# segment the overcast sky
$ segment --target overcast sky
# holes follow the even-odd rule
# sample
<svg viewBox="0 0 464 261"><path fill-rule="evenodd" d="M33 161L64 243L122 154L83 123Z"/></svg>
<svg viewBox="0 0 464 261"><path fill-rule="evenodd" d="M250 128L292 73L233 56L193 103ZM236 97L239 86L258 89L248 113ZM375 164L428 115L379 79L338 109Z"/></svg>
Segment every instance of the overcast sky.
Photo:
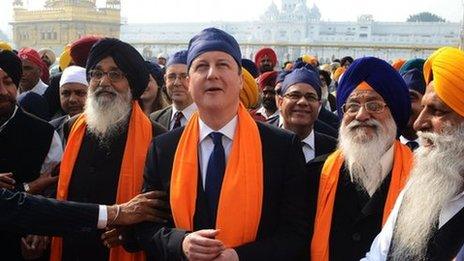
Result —
<svg viewBox="0 0 464 261"><path fill-rule="evenodd" d="M271 3L272 0L151 0L122 0L122 16L126 18L129 23L150 22L188 22L211 21L250 21L258 19ZM463 14L462 0L381 0L306 0L309 7L315 4L319 7L323 20L330 21L355 21L360 14L372 14L375 21L405 21L409 15L424 11L432 12L452 22L461 22ZM3 13L0 17L0 30L5 31L11 30L8 24L11 19L12 9L11 4L14 0L0 0L0 9ZM32 8L38 8L44 4L45 0L22 0ZM281 0L273 0L280 9ZM100 5L106 1L98 0L96 4Z"/></svg>

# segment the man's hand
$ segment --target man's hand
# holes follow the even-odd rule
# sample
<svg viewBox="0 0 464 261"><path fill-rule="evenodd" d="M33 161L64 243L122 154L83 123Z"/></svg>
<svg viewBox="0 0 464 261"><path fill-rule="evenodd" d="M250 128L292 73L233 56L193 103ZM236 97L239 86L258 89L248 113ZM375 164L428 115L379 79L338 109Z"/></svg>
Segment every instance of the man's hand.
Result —
<svg viewBox="0 0 464 261"><path fill-rule="evenodd" d="M9 172L7 173L0 173L0 188L4 188L6 189L13 190L15 186L15 181L13 178L13 173Z"/></svg>
<svg viewBox="0 0 464 261"><path fill-rule="evenodd" d="M104 233L102 234L101 238L103 242L104 245L109 248L115 247L120 245L124 242L123 239L122 233L124 228L120 227L122 228L114 228L110 229Z"/></svg>
<svg viewBox="0 0 464 261"><path fill-rule="evenodd" d="M166 198L166 193L162 191L153 191L142 194L139 194L128 202L119 205L120 209L118 214L116 205L110 206L107 208L108 214L108 226L117 225L129 225L139 223L145 221L149 221L161 223L166 223L171 217L169 204Z"/></svg>
<svg viewBox="0 0 464 261"><path fill-rule="evenodd" d="M29 260L37 259L38 258L42 256L44 251L46 250L49 244L49 238L44 236L30 235L26 237L21 239L21 253L24 259Z"/></svg>
<svg viewBox="0 0 464 261"><path fill-rule="evenodd" d="M212 261L239 261L239 258L237 253L234 249L230 248L229 248L224 251L216 258Z"/></svg>
<svg viewBox="0 0 464 261"><path fill-rule="evenodd" d="M28 184L30 189L27 193L34 194L38 194L40 193L48 187L58 181L58 176L54 176L53 177L51 173L42 173L38 178Z"/></svg>
<svg viewBox="0 0 464 261"><path fill-rule="evenodd" d="M223 244L220 240L215 239L219 231L220 230L206 229L202 230L196 231L187 235L184 239L182 243L182 249L184 253L188 260L195 261L208 260L212 260L216 258L225 250L225 246Z"/></svg>

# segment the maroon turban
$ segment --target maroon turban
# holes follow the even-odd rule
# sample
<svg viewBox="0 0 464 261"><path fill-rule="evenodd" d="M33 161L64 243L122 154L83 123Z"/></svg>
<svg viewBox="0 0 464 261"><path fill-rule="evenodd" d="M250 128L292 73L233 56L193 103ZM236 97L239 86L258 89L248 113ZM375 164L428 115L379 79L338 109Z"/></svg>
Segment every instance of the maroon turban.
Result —
<svg viewBox="0 0 464 261"><path fill-rule="evenodd" d="M75 65L85 68L86 66L87 59L89 55L92 46L102 38L97 36L92 36L88 35L90 36L84 36L79 39L75 41L71 44L70 53L70 54Z"/></svg>
<svg viewBox="0 0 464 261"><path fill-rule="evenodd" d="M276 80L278 73L277 71L269 71L260 75L258 79L258 84L261 90L264 89L265 86L271 86L275 87L276 81Z"/></svg>
<svg viewBox="0 0 464 261"><path fill-rule="evenodd" d="M268 56L272 62L272 67L274 67L277 63L277 56L273 49L269 48L262 48L256 53L255 58L255 63L258 68L261 60L264 56Z"/></svg>

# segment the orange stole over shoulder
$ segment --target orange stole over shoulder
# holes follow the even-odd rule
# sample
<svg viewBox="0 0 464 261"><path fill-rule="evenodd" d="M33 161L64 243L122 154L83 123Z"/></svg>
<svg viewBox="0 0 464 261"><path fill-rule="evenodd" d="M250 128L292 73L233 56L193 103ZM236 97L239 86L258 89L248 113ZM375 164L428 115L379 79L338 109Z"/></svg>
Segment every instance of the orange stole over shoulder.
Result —
<svg viewBox="0 0 464 261"><path fill-rule="evenodd" d="M238 113L238 122L231 148L231 152L227 163L219 200L217 213L216 228L220 230L218 237L227 247L235 247L255 240L257 233L261 215L263 192L263 170L261 141L257 124L240 102ZM196 112L188 123L181 137L175 154L170 186L170 203L176 228L193 231L193 217L195 213L195 204L197 196L198 164L199 124L199 116Z"/></svg>
<svg viewBox="0 0 464 261"><path fill-rule="evenodd" d="M323 167L320 180L313 237L311 243L311 260L316 261L329 261L329 240L331 228L332 216L340 170L344 161L343 155L340 150L335 150L327 159ZM385 223L393 207L397 197L404 186L409 175L413 160L413 156L409 148L398 141L394 142L394 160L390 185L388 191L383 214L382 225Z"/></svg>
<svg viewBox="0 0 464 261"><path fill-rule="evenodd" d="M140 193L143 181L143 172L146 156L152 137L152 127L151 123L141 109L138 103L135 100L132 104L129 126L121 167L116 198L116 203L120 204L128 201L132 198ZM66 200L68 195L68 189L72 174L73 168L79 152L86 128L85 114L81 114L73 125L70 132L68 142L63 157L60 168L60 175L58 183L57 195L57 199L62 200ZM144 252L132 253L127 252L120 246L110 249L109 261L132 261L145 260ZM62 252L62 238L54 237L52 241L51 256L51 261L57 261L61 260Z"/></svg>

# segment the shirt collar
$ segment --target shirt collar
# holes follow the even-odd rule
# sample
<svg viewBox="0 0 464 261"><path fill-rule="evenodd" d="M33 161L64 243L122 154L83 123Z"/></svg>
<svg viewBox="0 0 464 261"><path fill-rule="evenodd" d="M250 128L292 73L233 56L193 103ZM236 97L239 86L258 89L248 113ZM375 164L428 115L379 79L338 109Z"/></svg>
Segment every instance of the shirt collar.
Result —
<svg viewBox="0 0 464 261"><path fill-rule="evenodd" d="M306 144L313 150L315 150L315 143L314 128L307 137L302 140L302 142Z"/></svg>
<svg viewBox="0 0 464 261"><path fill-rule="evenodd" d="M194 112L196 112L197 108L196 104L194 103L191 104L182 110L181 111L183 115L186 119L187 121L190 119ZM172 105L172 109L171 120L174 119L175 116L178 111L174 105Z"/></svg>
<svg viewBox="0 0 464 261"><path fill-rule="evenodd" d="M278 109L271 115L269 117L267 116L265 108L262 105L256 112L257 114L261 114L263 116L267 119L277 116L280 114L280 110Z"/></svg>
<svg viewBox="0 0 464 261"><path fill-rule="evenodd" d="M418 138L414 140L410 140L402 136L400 136L400 141L402 144L406 144L408 142L414 141L418 143L419 143L419 138Z"/></svg>
<svg viewBox="0 0 464 261"><path fill-rule="evenodd" d="M19 107L16 105L15 104L15 108L13 112L13 113L7 121L0 126L0 132L4 129L9 122L16 114Z"/></svg>
<svg viewBox="0 0 464 261"><path fill-rule="evenodd" d="M226 125L217 131L215 131L208 126L199 118L199 128L200 134L199 138L200 138L199 142L201 142L212 132L219 132L221 133L231 140L233 140L237 124L238 119L236 114Z"/></svg>

